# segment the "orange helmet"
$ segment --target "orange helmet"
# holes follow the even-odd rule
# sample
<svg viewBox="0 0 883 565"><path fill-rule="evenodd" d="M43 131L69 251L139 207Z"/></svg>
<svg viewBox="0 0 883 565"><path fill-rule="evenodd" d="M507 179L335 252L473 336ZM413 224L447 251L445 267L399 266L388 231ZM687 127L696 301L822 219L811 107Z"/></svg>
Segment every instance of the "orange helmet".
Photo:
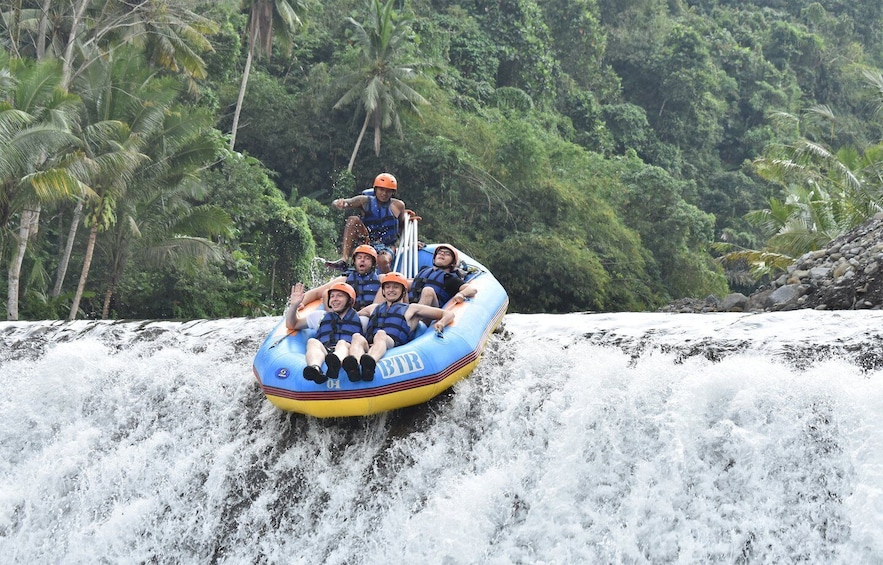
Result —
<svg viewBox="0 0 883 565"><path fill-rule="evenodd" d="M405 294L407 293L410 286L408 281L401 273L393 271L380 276L380 281L382 285L386 283L397 283L403 286Z"/></svg>
<svg viewBox="0 0 883 565"><path fill-rule="evenodd" d="M397 190L397 182L396 178L392 175L388 173L381 173L374 179L373 188L384 188L393 190Z"/></svg>
<svg viewBox="0 0 883 565"><path fill-rule="evenodd" d="M451 264L452 266L456 266L460 263L459 257L459 253L457 249L451 245L446 243L439 243L436 247L433 253L433 262L435 257L439 250L443 248L448 250L452 253L453 257L453 261Z"/></svg>
<svg viewBox="0 0 883 565"><path fill-rule="evenodd" d="M358 246L353 250L352 257L354 259L356 253L364 253L369 255L373 258L375 267L378 259L378 255L375 249L370 245L363 244Z"/></svg>
<svg viewBox="0 0 883 565"><path fill-rule="evenodd" d="M348 306L350 306L355 303L356 299L356 293L353 287L346 283L335 283L329 288L328 293L328 297L330 301L330 293L335 290L343 292L349 296L350 300Z"/></svg>

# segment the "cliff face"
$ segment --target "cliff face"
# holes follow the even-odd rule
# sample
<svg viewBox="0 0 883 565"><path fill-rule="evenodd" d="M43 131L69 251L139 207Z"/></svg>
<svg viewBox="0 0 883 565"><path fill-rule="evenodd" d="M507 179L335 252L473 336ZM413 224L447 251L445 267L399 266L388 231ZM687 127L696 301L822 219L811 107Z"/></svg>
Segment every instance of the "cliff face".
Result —
<svg viewBox="0 0 883 565"><path fill-rule="evenodd" d="M684 300L676 301L662 309L669 312L703 312L726 311L742 312L757 311L779 311L806 308L821 310L836 310L883 309L883 229L883 214L878 214L872 220L834 240L824 249L808 253L796 260L787 271L770 284L758 290L749 297L736 293L719 300L712 296L702 300Z"/></svg>

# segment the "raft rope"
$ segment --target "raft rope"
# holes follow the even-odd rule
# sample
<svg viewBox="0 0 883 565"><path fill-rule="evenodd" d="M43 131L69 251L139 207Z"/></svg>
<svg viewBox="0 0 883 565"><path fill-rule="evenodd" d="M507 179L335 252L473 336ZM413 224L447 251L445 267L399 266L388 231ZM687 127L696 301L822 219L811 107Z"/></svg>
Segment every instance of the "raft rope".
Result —
<svg viewBox="0 0 883 565"><path fill-rule="evenodd" d="M268 349L272 349L274 348L286 338L294 334L296 330L287 330L285 335L281 337L268 348Z"/></svg>

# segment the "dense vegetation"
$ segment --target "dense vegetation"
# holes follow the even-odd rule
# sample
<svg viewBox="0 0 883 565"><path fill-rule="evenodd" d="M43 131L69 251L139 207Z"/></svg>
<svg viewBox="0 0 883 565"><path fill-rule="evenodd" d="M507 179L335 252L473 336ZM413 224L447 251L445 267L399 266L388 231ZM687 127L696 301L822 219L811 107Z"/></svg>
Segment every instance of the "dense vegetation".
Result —
<svg viewBox="0 0 883 565"><path fill-rule="evenodd" d="M879 113L883 99L883 5L879 1L709 0L263 0L223 1L15 0L3 3L0 36L0 273L7 318L223 317L279 313L292 280L316 282L328 274L314 269L314 256L335 256L344 215L326 205L333 197L353 195L384 170L398 177L400 197L422 216L421 240L451 242L490 267L509 292L515 311L644 310L674 298L749 289L789 261L875 214L883 202L883 157Z"/></svg>

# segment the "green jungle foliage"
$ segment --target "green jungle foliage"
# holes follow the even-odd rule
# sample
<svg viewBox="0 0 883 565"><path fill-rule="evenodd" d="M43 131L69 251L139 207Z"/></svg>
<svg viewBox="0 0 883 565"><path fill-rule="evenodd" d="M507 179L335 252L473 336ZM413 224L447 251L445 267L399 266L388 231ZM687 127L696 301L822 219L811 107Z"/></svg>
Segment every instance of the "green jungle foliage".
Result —
<svg viewBox="0 0 883 565"><path fill-rule="evenodd" d="M878 0L799 2L780 0L353 0L145 1L137 7L115 0L64 2L20 1L0 7L0 280L6 318L208 318L279 314L293 281L316 285L332 274L316 267L315 257L337 257L345 214L328 206L333 198L357 194L384 170L398 177L400 198L421 216L421 240L450 242L489 267L510 293L512 312L651 310L674 298L750 290L792 259L868 218L883 207L881 108L883 104L883 5ZM234 150L228 147L237 114Z"/></svg>

